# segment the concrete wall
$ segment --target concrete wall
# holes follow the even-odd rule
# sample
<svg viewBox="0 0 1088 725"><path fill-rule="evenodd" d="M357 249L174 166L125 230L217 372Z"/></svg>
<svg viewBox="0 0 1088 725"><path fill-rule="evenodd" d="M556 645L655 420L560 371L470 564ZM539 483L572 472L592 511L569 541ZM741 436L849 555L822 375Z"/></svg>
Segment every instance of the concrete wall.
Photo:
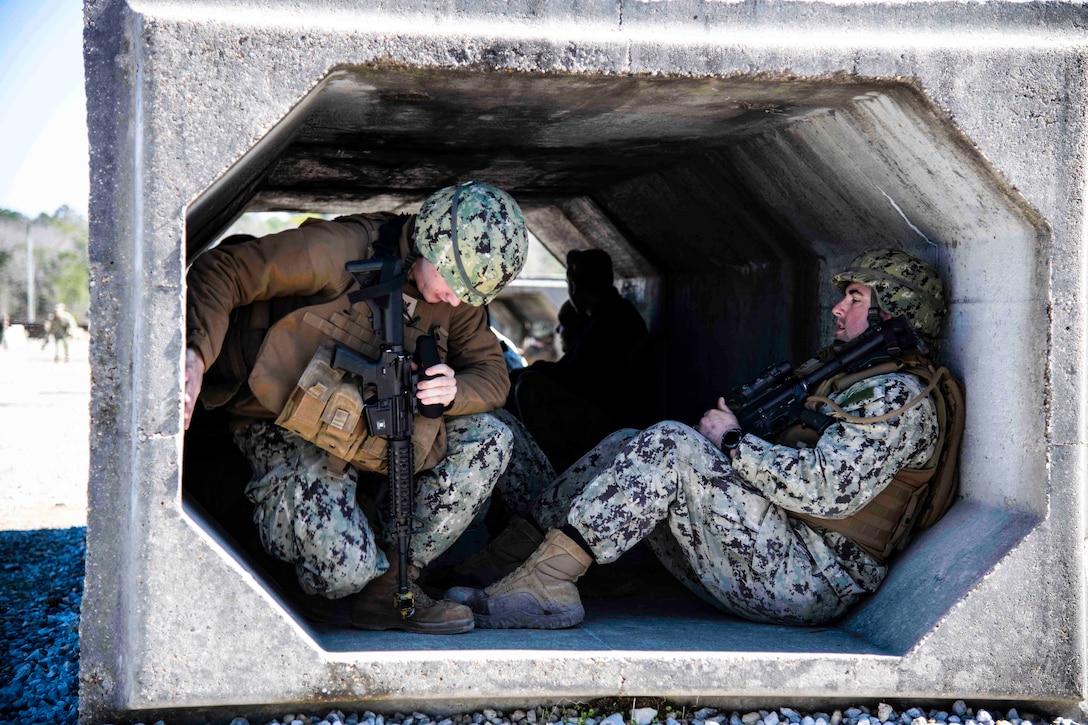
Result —
<svg viewBox="0 0 1088 725"><path fill-rule="evenodd" d="M813 705L860 698L1005 699L1070 713L1084 700L1084 260L1085 12L1079 5L1020 3L503 2L403 3L174 2L105 0L86 4L86 60L92 160L93 421L87 573L81 636L81 709L86 722L130 716L193 719L214 713L319 703L446 712L480 704L511 705L636 693L740 707L783 701ZM829 274L863 248L899 246L931 260L951 283L952 313L939 351L970 391L961 501L897 563L883 589L834 627L817 630L752 625L688 605L667 610L633 600L591 608L584 627L557 633L476 632L456 639L313 628L294 613L214 520L183 499L181 405L185 265L244 209L353 211L410 202L445 184L471 176L504 186L526 205L536 235L560 255L576 233L612 251L666 346L669 381L659 397L663 413L689 421L706 407L707 392L740 381L773 360L803 358L828 331Z"/></svg>

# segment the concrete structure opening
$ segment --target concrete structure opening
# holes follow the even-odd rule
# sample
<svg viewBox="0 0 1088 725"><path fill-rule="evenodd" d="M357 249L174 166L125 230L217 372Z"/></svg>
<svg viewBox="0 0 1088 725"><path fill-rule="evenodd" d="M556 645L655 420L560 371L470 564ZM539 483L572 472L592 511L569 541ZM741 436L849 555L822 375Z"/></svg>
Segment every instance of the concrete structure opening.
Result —
<svg viewBox="0 0 1088 725"><path fill-rule="evenodd" d="M703 0L475 1L94 0L85 7L85 60L91 157L92 429L85 586L80 627L81 713L84 721L204 722L242 711L255 715L327 709L444 713L640 695L737 710L784 704L827 711L857 700L1002 701L1073 714L1086 700L1086 377L1088 56L1083 7L1074 3L707 2ZM779 360L801 361L831 333L829 275L864 248L897 246L933 262L950 283L951 313L939 352L969 390L961 501L896 562L882 589L831 627L803 629L741 623L680 595L593 599L584 626L558 632L479 632L442 639L309 626L223 525L196 465L227 440L181 429L186 265L244 212L281 209L320 213L407 208L440 186L471 177L506 187L522 203L535 236L561 260L570 246L598 246L613 254L624 291L637 299L655 337L667 383L645 394L657 415L692 423L717 393Z"/></svg>
<svg viewBox="0 0 1088 725"><path fill-rule="evenodd" d="M730 386L751 378L770 362L803 360L831 335L829 276L860 251L879 246L901 247L935 264L950 284L951 311L938 353L969 390L969 418L962 459L961 502L897 560L883 588L833 627L817 631L756 625L725 617L692 598L661 601L647 595L593 602L584 627L564 633L483 633L441 642L442 649L604 649L817 652L905 656L1045 514L1044 372L1035 360L1047 346L1045 226L922 93L906 83L879 80L731 77L563 75L375 66L341 67L325 76L254 146L190 205L185 219L188 259L196 257L242 212L286 210L333 214L383 210L413 211L431 191L459 180L478 179L506 188L523 204L532 233L560 260L570 248L599 247L613 255L620 289L636 301L655 337L664 383L641 393L660 418L692 423ZM183 486L189 516L252 569L244 544L222 530L222 522L238 515L245 464L225 466L209 451L227 439L212 426L195 426L187 438ZM325 651L432 649L434 640L310 626L295 618ZM539 303L531 278L505 291L500 303L516 311ZM233 489L208 476L208 462L234 479ZM238 501L222 501L223 490L236 490Z"/></svg>

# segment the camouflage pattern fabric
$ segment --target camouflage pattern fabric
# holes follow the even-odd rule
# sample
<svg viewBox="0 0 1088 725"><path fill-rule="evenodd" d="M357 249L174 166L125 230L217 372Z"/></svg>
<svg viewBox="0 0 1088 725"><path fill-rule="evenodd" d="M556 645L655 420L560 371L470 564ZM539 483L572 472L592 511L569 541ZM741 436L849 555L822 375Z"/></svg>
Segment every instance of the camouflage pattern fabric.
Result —
<svg viewBox="0 0 1088 725"><path fill-rule="evenodd" d="M639 435L639 431L634 429L622 429L607 437L570 467L549 486L544 488L535 503L533 514L539 525L546 530L552 528L560 528L566 524L573 503L583 492L594 478L614 461L629 441Z"/></svg>
<svg viewBox="0 0 1088 725"><path fill-rule="evenodd" d="M567 523L573 501L582 493L592 479L612 462L628 442L640 433L635 429L622 429L608 436L574 464L558 480L552 473L550 464L529 433L519 421L506 411L499 411L515 432L510 464L495 489L511 509L524 518L532 518L543 529L560 528ZM687 562L686 554L669 532L666 524L659 524L644 540L669 572L691 590L713 606L720 606L701 584Z"/></svg>
<svg viewBox="0 0 1088 725"><path fill-rule="evenodd" d="M509 194L492 186L476 182L469 182L439 190L424 202L415 223L415 244L421 255L435 266L456 295L467 304L481 306L491 301L521 270L527 257L528 245L525 222L519 206Z"/></svg>
<svg viewBox="0 0 1088 725"><path fill-rule="evenodd" d="M545 487L557 477L553 467L522 422L505 409L498 409L490 413L507 427L511 434L511 446L509 464L496 484L495 491L512 512L526 519L536 519L537 501L544 492Z"/></svg>
<svg viewBox="0 0 1088 725"><path fill-rule="evenodd" d="M467 528L488 500L496 483L509 463L512 437L509 429L492 414L488 413L445 418L448 445L446 457L430 471L425 471L417 475L416 514L423 528L411 538L411 562L422 568L442 554Z"/></svg>
<svg viewBox="0 0 1088 725"><path fill-rule="evenodd" d="M371 580L386 571L389 563L380 546L392 539L379 533L388 529L382 520L369 522L356 501L357 471L349 468L341 479L326 472L327 453L269 421L259 421L235 433L235 441L255 472L245 491L255 505L254 518L263 546L271 555L295 565L299 582L304 592L336 599L359 591ZM447 456L433 469L416 475L416 515L423 529L412 537L410 561L421 568L445 551L463 532L481 508L508 462L512 435L504 425L488 413L445 418L448 445Z"/></svg>
<svg viewBox="0 0 1088 725"><path fill-rule="evenodd" d="M697 431L678 422L662 422L640 433L621 431L608 438L569 469L538 499L536 517L541 526L556 527L568 522L582 534L599 563L611 562L644 538L667 568L696 593L730 613L756 621L802 625L822 624L839 616L861 596L878 588L887 571L846 538L832 532L821 534L789 516L789 511L803 511L826 517L856 512L881 490L900 468L923 465L933 452L938 434L935 410L929 399L907 412L882 424L834 424L812 449L795 449L744 436L737 461L732 461ZM850 414L871 418L899 408L923 390L919 381L910 375L894 374L865 379L833 398Z"/></svg>
<svg viewBox="0 0 1088 725"><path fill-rule="evenodd" d="M852 281L871 287L876 295L879 308L894 316L906 315L916 330L927 337L936 337L940 331L941 321L946 312L944 283L934 268L924 261L900 250L890 249L878 249L863 253L855 258L847 268L833 277L833 282L843 291Z"/></svg>

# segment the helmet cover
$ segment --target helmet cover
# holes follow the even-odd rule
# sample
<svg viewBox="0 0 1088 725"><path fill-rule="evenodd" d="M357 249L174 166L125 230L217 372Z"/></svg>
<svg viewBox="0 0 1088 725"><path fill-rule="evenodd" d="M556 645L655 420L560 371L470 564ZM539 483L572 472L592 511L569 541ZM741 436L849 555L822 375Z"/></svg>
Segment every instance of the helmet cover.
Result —
<svg viewBox="0 0 1088 725"><path fill-rule="evenodd" d="M833 282L843 292L852 281L871 287L878 308L893 316L906 315L916 330L927 337L933 338L939 335L942 319L946 313L944 283L935 269L924 261L900 250L890 249L878 249L862 253L855 258L846 269L833 277Z"/></svg>
<svg viewBox="0 0 1088 725"><path fill-rule="evenodd" d="M415 222L414 242L421 256L433 264L459 299L472 306L481 306L489 302L521 271L527 257L528 243L524 218L516 201L508 193L487 184L471 181L458 185L444 188L431 195L423 204Z"/></svg>

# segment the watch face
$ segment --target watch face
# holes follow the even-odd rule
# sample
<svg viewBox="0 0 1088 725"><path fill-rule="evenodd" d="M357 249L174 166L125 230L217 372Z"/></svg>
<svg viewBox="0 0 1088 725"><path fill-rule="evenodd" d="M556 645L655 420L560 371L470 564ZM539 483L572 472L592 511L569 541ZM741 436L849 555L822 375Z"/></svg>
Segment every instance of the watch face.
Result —
<svg viewBox="0 0 1088 725"><path fill-rule="evenodd" d="M739 429L731 429L723 434L720 445L720 449L724 451L731 451L738 445L743 435L743 431Z"/></svg>

